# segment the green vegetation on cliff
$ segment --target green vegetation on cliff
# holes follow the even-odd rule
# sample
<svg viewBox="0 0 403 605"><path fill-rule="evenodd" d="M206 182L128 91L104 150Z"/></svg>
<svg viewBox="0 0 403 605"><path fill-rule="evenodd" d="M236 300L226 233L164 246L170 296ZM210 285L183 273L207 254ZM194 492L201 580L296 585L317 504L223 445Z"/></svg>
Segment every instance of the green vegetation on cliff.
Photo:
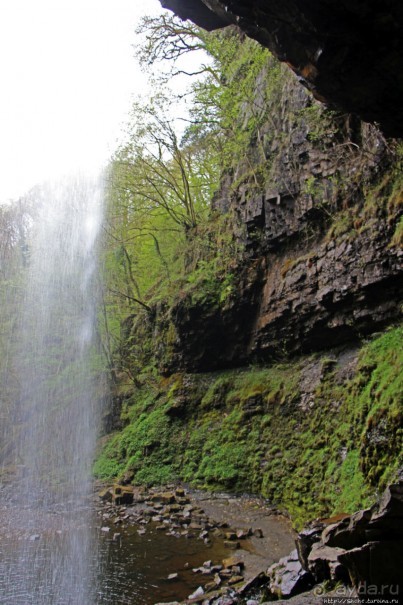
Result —
<svg viewBox="0 0 403 605"><path fill-rule="evenodd" d="M390 323L395 309L371 323L376 279L360 257L360 246L364 246L370 268L380 260L367 250L398 247L400 241L398 217L401 212L402 186L398 150L387 147L374 127L355 124L354 119L327 110L304 92L289 73L255 43L244 39L235 28L212 34L185 26L186 44L208 51L211 61L193 86L188 126L179 133L165 109L170 100L162 94L135 109L127 137L115 154L111 167L105 243L105 288L102 320L103 342L113 380L113 395L121 410L119 428L105 443L94 465L95 475L105 480L120 478L140 484L159 484L177 480L214 490L259 493L290 513L297 526L312 517L352 511L369 503L394 475L402 461L401 328L391 329L358 349L357 341ZM170 44L177 25L172 19L165 39L157 22L151 20L150 46L145 55L152 62L178 49ZM304 297L298 291L310 278L314 312L322 314L317 323L306 313L313 327L306 345L292 348L295 335L302 332ZM353 327L355 321L347 303L356 283L363 281L356 297L364 299L363 330ZM277 341L271 349L272 324L262 335L268 337L256 354L255 339L263 315L272 316ZM278 291L294 295L282 311L289 327L276 326ZM301 351L325 350L327 335L351 345L322 354L301 356ZM351 265L348 286L339 277L345 257ZM300 357L287 358L289 350L297 350ZM391 253L389 281L396 260ZM329 257L336 267L326 273Z"/></svg>
<svg viewBox="0 0 403 605"><path fill-rule="evenodd" d="M238 266L243 250L243 243L236 233L235 218L230 210L224 215L212 211L211 204L223 173L233 171L240 157L244 157L249 176L257 183L267 162L262 148L258 158L250 158L243 152L260 137L259 130L268 117L269 99L278 96L281 68L268 51L253 41L242 37L236 28L208 34L191 25L184 27L176 17L146 20L145 25L150 40L143 51L143 62L154 64L162 55L176 59L180 54L172 40L176 31L185 37L186 49L204 49L209 62L192 81L186 112L179 94L174 95L164 88L147 101L134 103L126 137L115 152L109 171L104 249L105 287L103 322L105 334L104 345L110 360L120 340L119 329L121 321L141 308L150 311L154 304L171 305L173 300L188 295L193 299L210 298L219 304L225 302L231 292L234 268ZM176 104L187 114L185 129L168 108ZM257 98L255 81L259 78L264 83Z"/></svg>
<svg viewBox="0 0 403 605"><path fill-rule="evenodd" d="M139 388L125 401L122 418L126 424L122 431L112 436L97 460L94 470L98 477L109 480L128 474L135 483L157 484L179 479L194 486L217 490L247 491L261 494L288 511L297 525L315 516L324 516L338 512L350 512L369 503L378 489L382 489L393 477L402 461L402 434L403 406L401 398L403 361L402 342L403 328L396 328L371 341L356 355L315 356L264 368L255 367L201 375L175 375L156 384Z"/></svg>

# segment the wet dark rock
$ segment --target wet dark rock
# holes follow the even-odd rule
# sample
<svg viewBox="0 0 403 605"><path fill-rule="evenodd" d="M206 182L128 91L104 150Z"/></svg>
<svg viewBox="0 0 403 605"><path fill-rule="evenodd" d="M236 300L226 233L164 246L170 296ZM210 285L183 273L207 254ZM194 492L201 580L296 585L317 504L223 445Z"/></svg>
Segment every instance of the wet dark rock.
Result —
<svg viewBox="0 0 403 605"><path fill-rule="evenodd" d="M402 251L390 244L400 215L397 206L387 218L380 212L367 218L368 191L385 177L391 178L390 166L395 160L381 132L348 116L326 115L329 122L325 129L330 134L313 141L307 120L301 118L307 111L317 113L319 123L324 119L322 110L290 74L285 74L279 98L268 102L266 109L270 119L261 128L268 138L266 157L271 160L264 167L263 184L258 185L250 175L250 168L261 149L253 143L246 152L248 162L241 158L231 173L224 177L214 199L214 209L219 214L235 215L233 229L245 252L235 272L234 294L222 306L207 300L195 302L190 294L178 297L170 310L171 327L175 332L175 342L167 348L163 343L155 354L163 374L179 371L202 372L244 365L254 362L270 363L285 355L299 355L357 342L399 320L403 290ZM245 419L258 414L261 403L258 396L252 396L245 404ZM163 339L164 313L157 310L154 329ZM253 93L258 97L267 82L263 74ZM380 208L389 201L382 195L373 201ZM287 149L288 162L284 161L283 149ZM315 184L311 192L306 183Z"/></svg>
<svg viewBox="0 0 403 605"><path fill-rule="evenodd" d="M303 569L296 549L288 556L283 558L277 563L270 567L267 574L270 579L269 584L271 592L278 597L283 597L287 598L308 590L313 584L313 577L311 573Z"/></svg>
<svg viewBox="0 0 403 605"><path fill-rule="evenodd" d="M220 28L229 23L236 24L250 36L269 48L281 61L285 61L298 75L301 82L310 89L318 99L339 106L349 113L358 114L363 120L380 123L387 136L403 137L403 113L401 101L403 94L403 57L400 50L403 21L403 9L400 0L392 0L388 3L364 2L358 0L342 3L332 0L323 3L305 2L298 0L258 0L248 3L237 0L229 2L220 0L160 0L164 6L208 29Z"/></svg>
<svg viewBox="0 0 403 605"><path fill-rule="evenodd" d="M220 571L219 574L222 579L226 580L231 577L233 573L231 569L224 569Z"/></svg>
<svg viewBox="0 0 403 605"><path fill-rule="evenodd" d="M105 502L112 502L113 495L113 491L112 488L107 488L98 493L100 499Z"/></svg>
<svg viewBox="0 0 403 605"><path fill-rule="evenodd" d="M246 596L250 594L268 582L268 577L265 572L260 572L260 573L246 582L238 591L241 596Z"/></svg>
<svg viewBox="0 0 403 605"><path fill-rule="evenodd" d="M239 277L238 295L232 304L221 310L201 305L194 307L184 298L173 309L178 348L172 351L171 366L189 371L209 371L222 367L245 364L252 360L271 361L282 351L294 355L355 342L363 336L380 330L398 318L403 291L403 275L401 259L397 250L389 247L394 227L384 227L379 223L379 232L376 226L356 234L351 245L345 249L340 258L336 261L334 249L324 242L314 247L300 248L299 252L282 251L270 253L257 263L246 263ZM301 263L289 258L294 256L301 256ZM302 272L306 276L301 280Z"/></svg>
<svg viewBox="0 0 403 605"><path fill-rule="evenodd" d="M241 547L238 541L228 540L224 540L224 546L228 548L228 549L235 550Z"/></svg>
<svg viewBox="0 0 403 605"><path fill-rule="evenodd" d="M383 586L387 586L383 593L383 596L393 596L394 590L396 596L396 588L401 585L402 567L402 557L403 543L401 539L399 540L393 540L374 542L369 542L362 546L347 551L339 557L340 562L348 571L352 584L357 587L368 586L376 586L380 594Z"/></svg>
<svg viewBox="0 0 403 605"><path fill-rule="evenodd" d="M318 582L329 579L345 582L351 581L354 587L366 586L379 587L386 585L390 588L399 584L403 567L403 481L400 480L386 489L379 502L369 509L360 511L324 528L319 536L312 530L299 534L297 541L301 560L305 568L310 571Z"/></svg>
<svg viewBox="0 0 403 605"><path fill-rule="evenodd" d="M133 488L120 486L121 485L115 485L113 489L113 493L112 500L115 505L128 505L132 504L134 499L134 495Z"/></svg>
<svg viewBox="0 0 403 605"><path fill-rule="evenodd" d="M325 580L341 581L346 582L349 580L347 571L340 561L340 556L346 552L344 549L337 547L329 547L320 542L314 544L308 558L308 568L314 578L318 582Z"/></svg>
<svg viewBox="0 0 403 605"><path fill-rule="evenodd" d="M162 7L174 10L178 16L185 20L190 19L208 31L216 29L226 25L227 21L221 16L211 11L209 7L200 0L194 0L190 3L186 3L181 0L161 0Z"/></svg>
<svg viewBox="0 0 403 605"><path fill-rule="evenodd" d="M321 535L324 528L324 523L317 523L312 527L308 527L303 530L298 534L298 538L296 542L297 550L299 559L306 570L308 567L308 556L312 549L313 544L317 542L321 539Z"/></svg>

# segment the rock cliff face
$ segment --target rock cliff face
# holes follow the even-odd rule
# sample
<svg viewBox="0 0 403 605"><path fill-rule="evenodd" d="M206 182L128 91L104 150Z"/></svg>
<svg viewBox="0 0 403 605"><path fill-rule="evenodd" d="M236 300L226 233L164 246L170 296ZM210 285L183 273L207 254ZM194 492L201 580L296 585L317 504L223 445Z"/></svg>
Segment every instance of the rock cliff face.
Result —
<svg viewBox="0 0 403 605"><path fill-rule="evenodd" d="M230 23L236 24L250 36L269 48L282 61L287 62L303 82L318 98L356 114L366 121L379 123L385 134L396 137L403 136L403 107L401 101L403 93L403 54L401 50L401 32L403 24L403 6L399 0L389 0L385 2L354 0L327 0L319 2L315 0L255 0L248 2L236 0L160 0L163 6L172 10L183 18L188 18L206 29L222 27Z"/></svg>
<svg viewBox="0 0 403 605"><path fill-rule="evenodd" d="M305 91L290 72L284 68L280 86L265 104L264 91L271 70L269 65L255 84L254 98L263 100L261 107L266 114L246 154L224 178L214 201L215 211L235 215L234 226L237 238L243 242L245 253L230 295L224 304L193 304L190 296L179 297L169 314L176 335L169 340L169 353L163 344L160 349L168 373L178 368L203 371L255 362L271 362L284 354L308 353L355 341L384 327L399 318L402 293L402 261L401 241L396 236L403 198L400 160L393 151L394 143L385 140L379 130L347 116L326 110Z"/></svg>
<svg viewBox="0 0 403 605"><path fill-rule="evenodd" d="M209 273L204 283L181 283L173 293L128 317L122 327L121 365L134 380L118 392L122 423L97 462L97 474L106 479L130 471L136 483L162 483L177 479L208 488L259 493L289 511L297 525L318 514L349 512L373 502L374 492L392 480L401 464L401 328L392 326L399 321L402 290L403 149L399 141L387 140L378 128L347 114L327 109L310 95L288 68L267 57L239 114L242 133L241 149L234 145L233 161L214 197L210 235L214 234L217 219L225 218L226 234L236 246L215 251L217 256L235 250L227 277L205 271L211 257L203 258L198 273Z"/></svg>

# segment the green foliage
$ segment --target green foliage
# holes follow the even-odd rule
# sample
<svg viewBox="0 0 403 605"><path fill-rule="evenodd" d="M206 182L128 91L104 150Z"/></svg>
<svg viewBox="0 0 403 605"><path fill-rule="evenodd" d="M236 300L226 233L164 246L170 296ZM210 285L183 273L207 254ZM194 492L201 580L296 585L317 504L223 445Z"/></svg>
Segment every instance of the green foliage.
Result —
<svg viewBox="0 0 403 605"><path fill-rule="evenodd" d="M144 321L143 333L149 328L157 308L159 312L186 298L190 304L208 304L219 307L228 304L236 288L235 271L244 253L233 228L236 218L229 214L220 218L211 213L210 204L223 172L232 170L241 156L248 165L247 172L256 183L261 177L267 162L262 145L259 157L252 160L246 151L253 142L261 141L260 127L268 118L269 100L280 93L280 66L257 42L242 37L236 27L209 34L167 15L145 20L140 28L147 41L140 53L143 64L155 65L159 60L169 58L171 76L180 66L179 60L185 53L203 50L208 58L192 82L188 105L188 123L186 127L167 111L167 107L182 104L179 96L168 97L160 92L146 102L135 102L125 138L115 153L110 166L104 244L104 291L100 322L103 348L113 377L125 375L130 384L136 381L141 364L153 365L149 341L144 344L128 337L127 326ZM165 334L169 350L171 325L167 316Z"/></svg>
<svg viewBox="0 0 403 605"><path fill-rule="evenodd" d="M175 442L174 429L167 414L167 404L162 405L152 400L152 395L146 388L136 394L135 404L126 408L125 415L131 421L120 434L112 437L94 464L94 474L103 479L109 479L130 470L134 474L134 482L141 484L159 484L174 480L176 476L173 467L173 462L175 454Z"/></svg>
<svg viewBox="0 0 403 605"><path fill-rule="evenodd" d="M368 506L371 502L370 495L371 491L365 485L365 477L362 472L360 466L360 460L359 451L355 449L347 453L345 460L342 463L339 471L340 481L340 489L336 501L336 511L354 512L358 506ZM337 468L332 468L327 480L331 481L337 474Z"/></svg>
<svg viewBox="0 0 403 605"><path fill-rule="evenodd" d="M401 161L397 151L392 159L391 168L374 182L366 183L360 183L361 191L354 204L349 207L344 206L339 210L329 214L330 222L328 231L326 235L327 240L355 239L360 234L377 226L381 220L391 232L390 247L401 247L403 236L402 222L403 202L403 181Z"/></svg>
<svg viewBox="0 0 403 605"><path fill-rule="evenodd" d="M93 467L93 473L99 478L103 480L107 480L115 477L119 475L123 467L122 463L117 459L116 452L121 434L114 435L116 436L111 435L107 444L103 449L101 454L96 460Z"/></svg>
<svg viewBox="0 0 403 605"><path fill-rule="evenodd" d="M234 167L242 156L248 164L251 173L256 179L262 166L267 161L262 147L258 161L251 162L246 151L252 142L261 141L260 129L267 120L271 102L281 89L281 68L279 62L273 59L268 51L251 39L241 37L237 28L227 28L218 32L212 33L205 38L205 49L212 59L212 68L205 78L193 85L194 103L191 112L193 122L185 133L185 139L192 140L201 135L207 137L216 153L223 169Z"/></svg>
<svg viewBox="0 0 403 605"><path fill-rule="evenodd" d="M308 131L307 136L308 140L314 143L319 143L323 144L328 137L330 137L336 133L334 118L336 114L332 111L326 109L322 103L313 100L310 104L303 108L299 113L299 118L303 120L306 125Z"/></svg>
<svg viewBox="0 0 403 605"><path fill-rule="evenodd" d="M403 461L402 457L403 415L403 352L402 348L403 328L388 331L381 337L368 346L359 366L359 374L354 383L353 395L356 402L355 414L354 418L356 434L360 440L360 467L369 483L384 488ZM365 387L361 387L361 381L368 376Z"/></svg>
<svg viewBox="0 0 403 605"><path fill-rule="evenodd" d="M387 332L362 348L353 379L341 379L336 360L310 358L266 368L257 367L200 375L177 376L161 381L154 390L142 388L133 395L124 411L124 418L129 424L107 444L95 465L96 475L109 480L129 469L135 474L134 483L160 483L180 479L192 485L209 489L259 493L289 511L297 527L313 517L353 511L372 502L376 493L392 480L402 462L402 343L403 329L397 328ZM321 378L307 404L302 404L300 387L303 368L312 364L321 365Z"/></svg>
<svg viewBox="0 0 403 605"><path fill-rule="evenodd" d="M403 248L403 217L401 217L398 222L391 240L390 244L392 247L396 247Z"/></svg>
<svg viewBox="0 0 403 605"><path fill-rule="evenodd" d="M267 127L270 109L282 93L281 69L268 52L251 40L241 38L235 27L207 35L185 24L183 34L184 46L176 46L180 22L165 23L152 21L147 52L151 64L167 53L173 59L195 46L208 52L211 60L193 85L188 127L179 134L174 122L166 116L158 99L143 106L136 105L126 141L119 148L112 163L105 251L106 286L104 312L104 338L120 387L128 380L122 419L127 426L106 445L94 466L97 475L108 480L130 470L136 483L162 483L178 479L206 488L258 492L289 511L297 527L311 517L352 510L367 504L395 473L398 463L395 453L401 451L401 407L397 397L402 356L396 354L399 329L388 333L362 349L354 379L340 378L341 370L331 360L305 359L268 368L256 367L213 374L160 379L157 367L169 367L170 352L177 346L177 333L170 313L181 305L217 307L229 305L237 285L237 271L244 252L233 234L234 216L218 217L210 212L209 205L222 173L230 175L233 188L245 181L260 191L270 183L270 151L273 134ZM329 239L353 237L381 214L393 226L401 206L401 179L397 173L382 183L362 182L363 170L357 159L357 191L367 190L364 205L352 198L339 210L344 185L337 172L323 183L308 177L303 194L312 196L329 225ZM313 101L292 118L306 126L307 136L317 148L334 146L334 161L342 160L351 149L335 143L335 116ZM307 399L300 396L301 373L305 364L321 364L321 379ZM283 264L283 278L293 265L308 258L309 254Z"/></svg>

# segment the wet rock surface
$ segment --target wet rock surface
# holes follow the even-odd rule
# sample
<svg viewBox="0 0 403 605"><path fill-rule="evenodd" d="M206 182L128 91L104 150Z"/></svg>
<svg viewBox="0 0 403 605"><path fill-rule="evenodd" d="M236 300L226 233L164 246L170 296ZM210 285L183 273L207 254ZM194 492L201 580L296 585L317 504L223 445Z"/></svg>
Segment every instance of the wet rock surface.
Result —
<svg viewBox="0 0 403 605"><path fill-rule="evenodd" d="M304 569L298 557L296 549L287 556L283 558L277 563L270 567L267 572L270 583L271 592L277 596L287 598L305 591L314 585L314 579L312 574Z"/></svg>
<svg viewBox="0 0 403 605"><path fill-rule="evenodd" d="M103 503L97 514L115 524L134 523L139 525L139 531L145 531L147 524L163 522L160 527L173 536L183 535L208 541L214 537L232 543L241 542L243 547L219 561L207 560L199 567L192 570L200 579L200 586L187 596L186 604L199 603L203 605L226 605L263 603L265 599L287 599L278 601L302 605L319 602L324 595L345 598L366 597L368 590L380 589L378 595L393 596L401 580L403 532L403 484L401 480L387 488L379 502L369 509L314 523L299 534L296 549L268 567L267 560L285 549L293 537L284 520L277 519L276 511L255 498L232 498L224 495L214 496L201 492L186 493L182 489L162 492L133 490L133 502L128 506ZM330 581L337 588L327 594L322 583ZM119 497L119 486L109 489L113 499ZM242 520L252 527L236 528L236 522ZM166 582L177 580L180 574L171 573ZM177 504L179 497L188 503ZM275 534L267 540L273 530Z"/></svg>
<svg viewBox="0 0 403 605"><path fill-rule="evenodd" d="M332 242L322 243L311 257L293 260L286 274L281 274L288 255L271 256L247 270L241 282L239 298L221 312L210 308L191 308L182 302L175 309L175 325L178 336L178 349L171 361L188 370L209 370L227 365L246 363L252 359L271 360L285 351L289 354L307 353L329 347L334 347L358 341L360 337L380 330L398 318L403 289L401 253L388 248L388 234L365 233L354 242L338 247ZM248 329L252 317L255 322Z"/></svg>
<svg viewBox="0 0 403 605"><path fill-rule="evenodd" d="M98 491L97 498L97 513L100 520L100 529L109 539L122 540L120 531L128 526L136 526L138 535L146 539L151 530L160 531L173 538L181 538L205 542L207 557L209 545L220 540L229 555L216 561L207 558L201 566L191 569L201 585L190 595L187 603L197 603L216 598L235 598L240 589L246 592L259 586L267 577L260 572L292 547L294 535L287 520L261 499L249 497L234 498L227 495L213 495L202 492L187 492L181 486L163 490L151 489L145 490L117 484ZM167 575L166 582L173 584L180 579L180 570Z"/></svg>
<svg viewBox="0 0 403 605"><path fill-rule="evenodd" d="M391 242L401 211L401 202L394 206L381 196L373 201L380 211L371 215L369 190L385 175L386 183L393 159L386 141L378 129L348 117L329 113L313 102L291 74L284 73L277 97L267 100L266 110L270 116L259 129L260 146L251 144L247 152L248 161L241 159L229 173L224 175L213 202L214 209L220 214L232 213L236 217L233 229L244 250L244 259L237 269L233 295L221 306L192 302L191 297L182 296L174 304L171 315L175 330L175 340L168 350L156 351L156 357L163 359L162 372L168 374L182 369L188 371L208 371L255 362L270 362L282 355L298 355L356 342L399 319L403 291L402 250ZM262 146L267 160L261 167L264 177L258 186L250 175L249 164L259 164L262 154ZM271 71L269 66L256 85L253 97L261 98ZM163 329L163 313L156 309L156 330ZM386 203L392 212L387 218L379 209Z"/></svg>
<svg viewBox="0 0 403 605"><path fill-rule="evenodd" d="M298 75L302 83L310 89L318 99L340 106L347 111L360 115L362 120L379 122L387 136L403 137L403 113L401 107L401 99L403 92L403 54L397 50L400 46L400 34L403 23L403 9L399 0L393 0L385 4L355 0L340 3L333 0L319 3L296 0L257 0L247 3L236 0L162 0L160 4L184 18L189 18L206 29L215 29L232 23L237 25L250 36L269 48L281 61L285 61Z"/></svg>
<svg viewBox="0 0 403 605"><path fill-rule="evenodd" d="M331 580L337 582L350 583L358 590L368 588L381 591L382 587L388 587L384 591L384 596L393 595L394 588L400 585L403 566L403 479L387 488L379 502L370 508L338 520L325 524L321 523L301 533L297 539L297 543L301 561L306 571L310 572L316 583Z"/></svg>

